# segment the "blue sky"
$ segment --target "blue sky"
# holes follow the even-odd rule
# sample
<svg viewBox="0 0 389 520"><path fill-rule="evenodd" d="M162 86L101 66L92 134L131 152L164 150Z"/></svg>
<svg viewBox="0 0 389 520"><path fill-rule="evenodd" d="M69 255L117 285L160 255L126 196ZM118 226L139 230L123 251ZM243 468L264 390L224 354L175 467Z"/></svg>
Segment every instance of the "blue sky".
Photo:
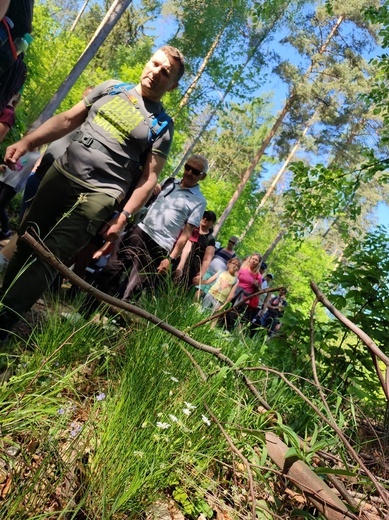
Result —
<svg viewBox="0 0 389 520"><path fill-rule="evenodd" d="M274 113L276 113L283 105L287 92L287 87L278 77L271 73L267 76L267 80L258 93L259 96L266 92L273 92ZM157 34L156 42L158 46L166 42L174 29L171 19L165 19L163 24L158 24L152 23L146 27L146 32L154 36ZM282 29L276 33L272 42L273 50L278 50L283 59L293 62L301 62L301 58L296 52L292 45L284 44L280 45L278 42L285 36ZM377 206L376 213L378 223L385 226L389 229L389 208L385 203L381 203ZM375 56L383 53L386 51L378 46L372 46L369 53L364 58L369 59ZM344 24L346 31L354 31L355 27L351 24L347 27L348 21ZM270 166L268 174L273 174L274 170ZM271 147L266 151L271 154ZM136 3L140 0L135 0Z"/></svg>

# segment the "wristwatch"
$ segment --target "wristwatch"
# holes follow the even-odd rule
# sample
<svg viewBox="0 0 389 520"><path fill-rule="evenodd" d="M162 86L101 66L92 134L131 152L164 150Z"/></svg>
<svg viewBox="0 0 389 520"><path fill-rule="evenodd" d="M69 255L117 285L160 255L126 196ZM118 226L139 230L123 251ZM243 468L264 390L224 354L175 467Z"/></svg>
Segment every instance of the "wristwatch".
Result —
<svg viewBox="0 0 389 520"><path fill-rule="evenodd" d="M131 221L132 218L132 214L125 210L122 210L121 213L125 215L127 222Z"/></svg>

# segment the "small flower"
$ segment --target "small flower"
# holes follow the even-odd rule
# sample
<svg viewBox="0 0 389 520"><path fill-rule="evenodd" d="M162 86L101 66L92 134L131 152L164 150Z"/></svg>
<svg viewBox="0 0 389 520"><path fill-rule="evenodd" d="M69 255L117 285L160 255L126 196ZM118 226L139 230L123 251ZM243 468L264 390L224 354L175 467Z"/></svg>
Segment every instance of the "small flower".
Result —
<svg viewBox="0 0 389 520"><path fill-rule="evenodd" d="M135 457L140 458L140 459L144 457L144 455L145 455L143 451L134 451L133 454Z"/></svg>
<svg viewBox="0 0 389 520"><path fill-rule="evenodd" d="M161 422L157 422L156 425L158 428L163 429L168 429L170 426L170 424L168 423Z"/></svg>
<svg viewBox="0 0 389 520"><path fill-rule="evenodd" d="M190 416L192 412L191 411L189 408L184 408L183 411L184 414L188 416Z"/></svg>
<svg viewBox="0 0 389 520"><path fill-rule="evenodd" d="M208 426L212 425L211 424L211 421L203 414L202 415L202 421Z"/></svg>
<svg viewBox="0 0 389 520"><path fill-rule="evenodd" d="M72 437L76 437L81 430L82 430L82 426L75 422L72 422L70 426L71 426L71 429L70 434Z"/></svg>
<svg viewBox="0 0 389 520"><path fill-rule="evenodd" d="M190 403L185 401L184 403L189 410L195 410L196 408L196 406Z"/></svg>
<svg viewBox="0 0 389 520"><path fill-rule="evenodd" d="M101 401L105 399L106 395L104 392L99 392L101 393L97 394L96 399L97 401Z"/></svg>
<svg viewBox="0 0 389 520"><path fill-rule="evenodd" d="M58 414L61 415L63 415L65 412L64 408L59 408L58 410Z"/></svg>
<svg viewBox="0 0 389 520"><path fill-rule="evenodd" d="M173 422L177 423L178 422L178 418L174 415L173 414L169 414L169 419Z"/></svg>
<svg viewBox="0 0 389 520"><path fill-rule="evenodd" d="M170 378L173 382L178 383L179 383L179 379L175 378L177 377L171 376Z"/></svg>
<svg viewBox="0 0 389 520"><path fill-rule="evenodd" d="M77 204L79 204L87 202L88 200L87 194L83 193L81 194L80 194L77 200Z"/></svg>

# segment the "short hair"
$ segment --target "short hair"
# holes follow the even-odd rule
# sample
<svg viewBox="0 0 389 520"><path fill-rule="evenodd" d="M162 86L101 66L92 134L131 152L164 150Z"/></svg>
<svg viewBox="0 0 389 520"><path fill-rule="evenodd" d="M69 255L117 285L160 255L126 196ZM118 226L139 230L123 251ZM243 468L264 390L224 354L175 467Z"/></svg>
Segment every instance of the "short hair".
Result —
<svg viewBox="0 0 389 520"><path fill-rule="evenodd" d="M213 211L209 210L205 210L203 214L203 218L207 218L206 219L215 223L217 219L216 215Z"/></svg>
<svg viewBox="0 0 389 520"><path fill-rule="evenodd" d="M168 45L163 45L159 50L163 51L168 57L178 64L178 71L176 77L177 81L179 81L182 77L185 71L185 62L183 54L176 48L172 46Z"/></svg>
<svg viewBox="0 0 389 520"><path fill-rule="evenodd" d="M189 157L188 156L188 161L192 159L200 161L203 163L203 173L207 173L209 167L208 162L208 161L205 156L198 154L194 154Z"/></svg>

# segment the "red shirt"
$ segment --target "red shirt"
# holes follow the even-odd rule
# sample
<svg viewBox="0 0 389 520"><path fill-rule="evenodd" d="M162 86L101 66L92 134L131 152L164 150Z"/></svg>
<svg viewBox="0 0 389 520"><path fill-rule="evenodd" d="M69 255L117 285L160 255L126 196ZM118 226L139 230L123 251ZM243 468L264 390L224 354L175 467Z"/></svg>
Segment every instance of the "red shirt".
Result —
<svg viewBox="0 0 389 520"><path fill-rule="evenodd" d="M15 123L15 111L13 107L7 105L0 113L0 123L6 124L7 125L11 128Z"/></svg>

